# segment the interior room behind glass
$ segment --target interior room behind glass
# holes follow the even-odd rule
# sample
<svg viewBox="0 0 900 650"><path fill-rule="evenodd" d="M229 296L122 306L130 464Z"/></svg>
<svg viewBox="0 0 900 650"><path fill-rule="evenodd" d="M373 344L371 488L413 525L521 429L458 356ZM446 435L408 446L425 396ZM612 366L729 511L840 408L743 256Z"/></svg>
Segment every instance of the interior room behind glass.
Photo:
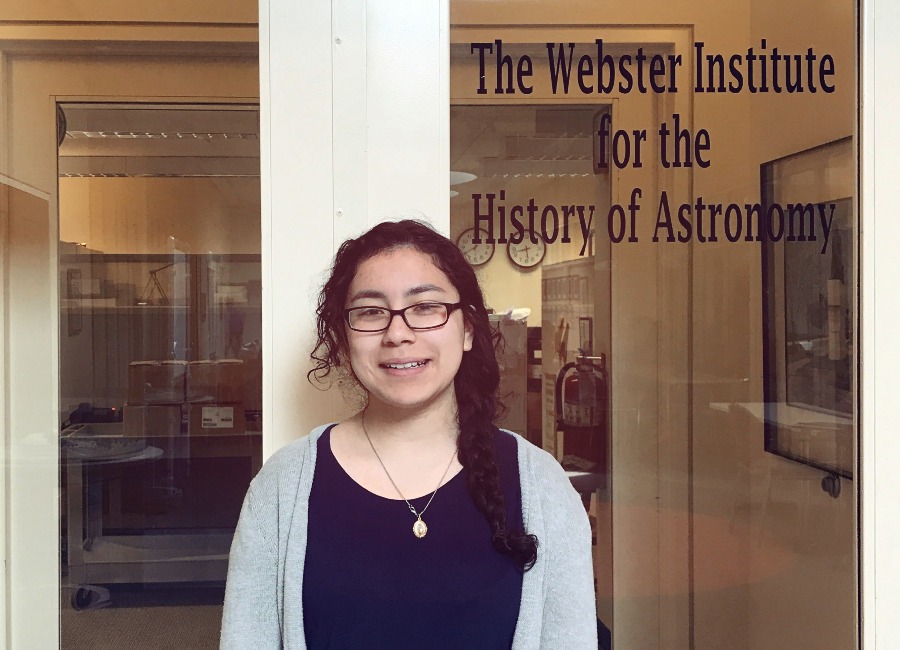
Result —
<svg viewBox="0 0 900 650"><path fill-rule="evenodd" d="M257 106L189 105L65 104L59 106L60 403L62 512L63 520L62 585L76 609L107 605L135 586L175 584L214 587L224 582L228 550L246 487L261 463L261 317L259 134Z"/></svg>

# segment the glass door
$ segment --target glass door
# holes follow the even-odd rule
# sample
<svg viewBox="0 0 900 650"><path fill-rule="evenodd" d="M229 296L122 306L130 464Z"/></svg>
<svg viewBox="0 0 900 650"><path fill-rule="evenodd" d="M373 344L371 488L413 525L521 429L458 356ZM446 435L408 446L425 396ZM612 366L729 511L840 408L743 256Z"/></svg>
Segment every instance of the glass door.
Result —
<svg viewBox="0 0 900 650"><path fill-rule="evenodd" d="M798 7L753 0L745 14L667 5L667 19L639 29L653 10L645 4L593 10L561 2L552 15L526 2L494 10L479 3L456 0L451 41L451 231L466 251L481 232L471 257L501 330L509 331L503 366L512 421L504 423L556 456L581 494L593 528L598 629L602 648L858 648L859 241L856 3L836 3L815 23L797 24Z"/></svg>
<svg viewBox="0 0 900 650"><path fill-rule="evenodd" d="M80 104L58 105L60 359L61 635L63 648L120 647L216 647L229 548L244 494L261 463L262 410L259 138L258 107L250 105Z"/></svg>

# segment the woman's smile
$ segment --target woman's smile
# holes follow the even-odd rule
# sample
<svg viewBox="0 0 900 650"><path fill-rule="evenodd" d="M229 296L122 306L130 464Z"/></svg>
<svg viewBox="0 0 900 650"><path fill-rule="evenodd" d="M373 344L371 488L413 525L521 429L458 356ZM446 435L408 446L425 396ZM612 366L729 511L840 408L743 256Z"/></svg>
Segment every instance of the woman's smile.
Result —
<svg viewBox="0 0 900 650"><path fill-rule="evenodd" d="M394 376L413 376L417 374L425 368L429 361L426 359L408 359L404 360L392 360L384 362L379 365Z"/></svg>

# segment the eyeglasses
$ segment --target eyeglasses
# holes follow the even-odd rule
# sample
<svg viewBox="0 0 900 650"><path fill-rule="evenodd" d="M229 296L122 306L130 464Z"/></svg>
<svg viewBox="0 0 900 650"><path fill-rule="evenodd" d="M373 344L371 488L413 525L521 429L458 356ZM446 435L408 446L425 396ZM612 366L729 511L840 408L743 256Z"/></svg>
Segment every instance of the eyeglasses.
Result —
<svg viewBox="0 0 900 650"><path fill-rule="evenodd" d="M404 308L395 310L376 306L365 306L345 309L348 325L352 330L360 332L380 332L389 329L395 315L400 315L406 325L412 330L420 331L434 329L441 327L447 323L453 311L462 307L462 303L423 302L411 305Z"/></svg>

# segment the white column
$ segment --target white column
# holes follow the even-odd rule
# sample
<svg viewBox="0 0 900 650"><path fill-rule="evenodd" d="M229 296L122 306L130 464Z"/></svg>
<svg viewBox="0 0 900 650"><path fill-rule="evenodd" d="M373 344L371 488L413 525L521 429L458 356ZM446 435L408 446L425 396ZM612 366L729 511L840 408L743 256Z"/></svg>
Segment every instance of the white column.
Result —
<svg viewBox="0 0 900 650"><path fill-rule="evenodd" d="M900 125L896 111L900 96L897 86L897 62L900 57L900 43L896 38L900 25L900 6L893 0L866 0L863 4L862 29L862 190L861 194L862 234L861 274L862 318L862 380L861 459L862 603L863 647L891 650L900 646L900 618L896 617L897 587L900 582L900 470L897 465L900 458L900 400L896 397L900 365L900 301L900 273L897 268L897 248L900 243L900 221L897 217L900 193L896 178L900 163Z"/></svg>
<svg viewBox="0 0 900 650"><path fill-rule="evenodd" d="M3 500L3 572L5 635L0 640L0 648L59 646L59 567L58 502L59 498L58 419L58 324L53 307L57 302L56 247L49 244L58 240L54 221L50 222L50 194L0 175L0 255L4 266L0 279L3 296L0 305L4 321L0 337L0 357L4 365L1 432L2 438L0 496Z"/></svg>
<svg viewBox="0 0 900 650"><path fill-rule="evenodd" d="M264 452L266 456L316 425L339 418L345 409L336 389L324 395L306 381L310 351L315 339L314 311L317 291L338 244L381 220L410 216L427 217L443 232L449 232L449 2L334 0L330 3L298 3L293 0L260 0L263 267L264 389Z"/></svg>

